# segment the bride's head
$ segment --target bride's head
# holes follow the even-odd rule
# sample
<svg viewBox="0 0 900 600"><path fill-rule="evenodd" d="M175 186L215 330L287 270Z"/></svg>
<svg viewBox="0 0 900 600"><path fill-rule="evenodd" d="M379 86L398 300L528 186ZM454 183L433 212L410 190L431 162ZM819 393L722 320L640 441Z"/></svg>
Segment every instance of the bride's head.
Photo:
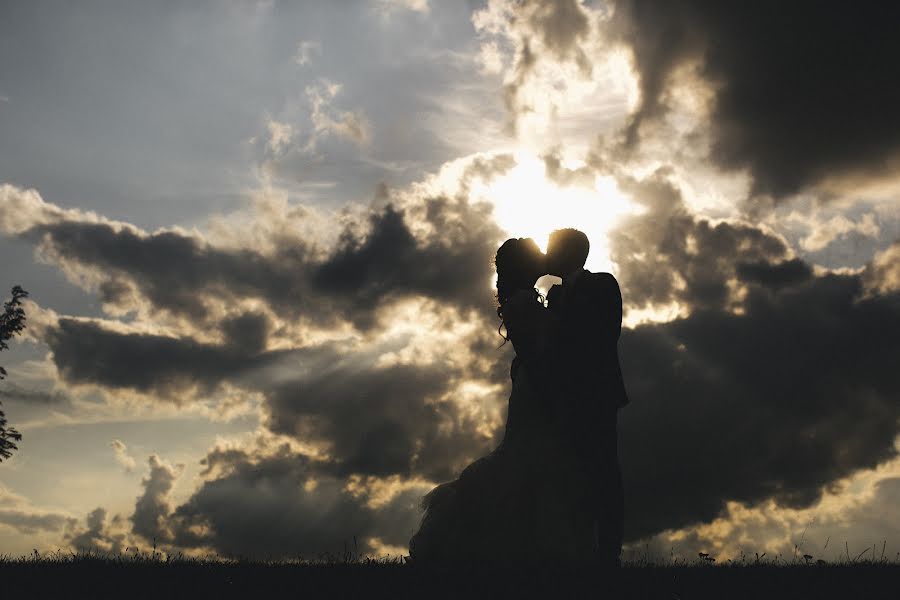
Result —
<svg viewBox="0 0 900 600"><path fill-rule="evenodd" d="M497 289L498 313L502 319L502 308L515 291L522 290L534 290L534 285L537 279L545 273L545 257L536 243L532 238L509 238L499 248L495 257L495 265L497 272Z"/></svg>

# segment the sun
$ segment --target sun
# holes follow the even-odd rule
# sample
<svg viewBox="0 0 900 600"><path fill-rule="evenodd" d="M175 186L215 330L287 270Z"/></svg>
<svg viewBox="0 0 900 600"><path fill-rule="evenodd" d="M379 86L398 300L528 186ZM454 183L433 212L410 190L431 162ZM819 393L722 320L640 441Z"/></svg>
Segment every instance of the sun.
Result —
<svg viewBox="0 0 900 600"><path fill-rule="evenodd" d="M516 167L473 190L475 196L493 203L495 221L511 237L532 237L544 251L550 234L555 228L574 227L586 233L591 243L591 250L585 267L592 271L613 271L614 267L609 255L608 234L622 217L637 212L637 206L620 192L613 178L602 176L586 176L563 186L547 178L545 164L541 158L530 153L516 152ZM579 164L569 163L565 167L578 168Z"/></svg>

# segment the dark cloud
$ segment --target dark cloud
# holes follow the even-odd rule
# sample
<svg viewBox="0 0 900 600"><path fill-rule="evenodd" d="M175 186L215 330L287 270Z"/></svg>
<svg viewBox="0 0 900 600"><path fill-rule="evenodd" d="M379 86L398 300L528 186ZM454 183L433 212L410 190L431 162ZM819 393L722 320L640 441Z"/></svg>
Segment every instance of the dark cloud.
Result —
<svg viewBox="0 0 900 600"><path fill-rule="evenodd" d="M782 262L790 259L789 248L781 239L747 223L701 219L692 214L683 202L680 191L667 179L667 169L662 169L641 181L620 177L620 187L646 209L645 213L627 218L610 235L611 258L618 266L620 284L629 305L637 307L678 302L692 308L722 308L735 301L733 287L735 283L756 278L773 282L779 279L802 278L809 268L795 262Z"/></svg>
<svg viewBox="0 0 900 600"><path fill-rule="evenodd" d="M502 233L491 218L491 204L471 204L462 196L452 197L428 197L401 207L387 199L384 207L371 210L362 222L348 223L329 253L302 238L281 236L272 240L276 248L269 254L253 248L225 248L212 245L202 238L180 231L142 232L132 227L85 220L57 219L31 226L18 235L37 244L52 261L96 280L102 301L125 310L133 310L132 295L145 299L153 310L181 316L199 324L221 326L211 306L251 299L264 301L279 314L322 326L348 321L362 328L373 328L377 312L392 301L413 296L423 296L478 309L484 306L488 294L483 287L492 270L491 259ZM513 164L507 155L476 160L464 174L463 183L508 170ZM265 323L247 323L248 316L225 334L269 328ZM433 233L424 241L413 234L414 227L426 227ZM32 202L35 218L46 203Z"/></svg>
<svg viewBox="0 0 900 600"><path fill-rule="evenodd" d="M827 177L855 171L876 172L886 169L886 161L900 153L900 118L895 108L900 102L900 80L895 73L896 56L900 56L900 40L893 25L900 19L900 7L896 3L874 2L848 9L845 3L816 1L724 3L689 0L658 2L647 0L617 0L613 30L632 49L640 77L641 102L630 126L631 143L637 140L640 125L661 115L666 109L666 96L675 70L690 60L700 61L701 73L715 88L711 125L714 142L711 158L728 169L750 169L756 191L777 196L789 195Z"/></svg>
<svg viewBox="0 0 900 600"><path fill-rule="evenodd" d="M71 547L79 551L119 554L125 551L128 542L126 533L114 530L121 524L122 518L116 514L108 524L107 519L107 510L99 506L86 516L86 529L67 532L64 537Z"/></svg>
<svg viewBox="0 0 900 600"><path fill-rule="evenodd" d="M669 532L631 544L630 551L643 553L647 551L661 560L667 560L671 552L683 559L694 560L699 552L708 552L720 560L727 558L738 560L741 552L749 550L748 554L765 552L771 560L779 554L786 557L807 553L818 559L840 562L847 561L846 552L852 557L862 550L875 550L873 558L889 560L896 555L900 529L900 477L888 477L876 481L872 487L861 494L851 494L853 500L842 503L840 497L832 499L824 505L812 509L809 513L780 511L768 503L750 511L733 506L720 519L728 524L723 527L695 528L679 531L676 536ZM829 540L839 540L838 544L829 545ZM877 542L877 549L872 547Z"/></svg>
<svg viewBox="0 0 900 600"><path fill-rule="evenodd" d="M456 321L471 313L484 322L483 332L468 339L464 364L436 359L409 364L382 360L386 354L403 348L409 340L358 346L332 342L286 350L265 350L273 326L262 311L239 314L217 321L224 343L111 331L94 322L63 318L45 335L65 379L177 396L192 385L207 393L226 380L262 393L265 428L321 449L326 457L318 460L286 447L265 456L248 449L215 449L203 460L205 481L187 501L173 510L169 496L174 475L168 466L153 463L132 517L133 533L180 547L210 547L224 553L284 556L340 549L344 540L378 538L384 543L405 545L419 516L415 502L425 489L405 488L386 504L374 509L346 485L356 476L443 481L456 476L467 461L490 450L497 441L479 432L480 420L454 401L455 384L470 379L506 384L510 357L498 352L489 292L483 288L489 273L495 227L488 218L455 199L436 198L412 207L376 209L359 228L348 228L333 251L308 263L306 287L319 299L334 299L334 312L362 327L376 327L372 306L415 295L438 299ZM632 404L622 413L621 455L626 477L629 540L714 519L730 499L754 505L772 498L784 506L808 506L836 480L894 457L900 384L889 361L898 350L890 333L900 325L900 309L889 250L861 273L817 275L778 236L748 222L703 219L689 212L664 169L642 180L620 178L620 186L647 210L625 220L609 239L626 304L635 307L677 302L688 316L663 324L643 325L623 333L620 349ZM103 524L106 515L96 515L77 541L108 547L120 542ZM428 243L411 235L411 222L434 228Z"/></svg>
<svg viewBox="0 0 900 600"><path fill-rule="evenodd" d="M867 294L866 279L876 277L874 267L860 274L814 274L809 265L790 256L780 238L748 224L722 222L715 224L688 214L681 203L677 190L659 173L641 182L631 181L629 189L650 210L629 220L611 239L613 256L619 261L625 304L676 301L685 306L690 315L667 323L643 325L623 331L619 349L631 403L622 413L621 454L626 483L627 535L630 540L714 519L730 499L755 506L772 497L780 506L810 507L832 483L859 470L869 469L897 455L893 442L900 431L900 375L893 366L899 349L893 332L900 328L900 294L895 290ZM673 284L676 273L686 285Z"/></svg>
<svg viewBox="0 0 900 600"><path fill-rule="evenodd" d="M377 537L384 543L405 546L419 519L414 503L425 490L419 489L401 491L385 504L372 509L363 496L354 496L346 487L344 480L316 473L316 466L307 456L291 452L285 445L274 454L263 457L254 457L246 453L219 454L215 460L228 462L226 473L218 478L206 481L189 499L172 513L171 521L176 524L176 544L194 547L210 547L227 556L244 555L279 558L312 557L324 552L339 553L356 538L360 552L374 552L368 538Z"/></svg>
<svg viewBox="0 0 900 600"><path fill-rule="evenodd" d="M155 309L201 321L206 320L210 314L206 299L243 297L264 298L283 309L300 306L308 294L303 285L313 249L298 241L271 258L249 249L228 250L215 247L200 238L176 231L163 231L147 234L133 228L85 221L64 220L36 225L20 235L39 244L61 265L72 264L92 272L98 277L102 301L115 304L131 289L136 289Z"/></svg>
<svg viewBox="0 0 900 600"><path fill-rule="evenodd" d="M151 455L148 460L150 471L147 477L142 479L143 493L137 498L134 511L130 519L132 523L132 533L142 536L146 540L153 542L171 542L173 537L168 525L168 517L171 510L168 497L176 481L180 475L183 465L171 466L164 463L155 455Z"/></svg>
<svg viewBox="0 0 900 600"><path fill-rule="evenodd" d="M455 404L442 397L450 391L456 374L439 363L432 366L400 365L381 367L344 360L335 354L332 361L323 361L323 367L303 378L295 378L267 393L267 427L273 432L291 435L302 440L324 442L333 457L332 472L342 475L357 473L369 475L414 474L437 480L451 479L462 466L460 462L490 450L490 441L475 432L480 422L463 414Z"/></svg>
<svg viewBox="0 0 900 600"><path fill-rule="evenodd" d="M579 44L589 32L589 22L588 17L578 0L533 0L525 3L526 7L524 11L529 27L541 40L544 46L559 60L572 59L581 64L587 64L588 60Z"/></svg>
<svg viewBox="0 0 900 600"><path fill-rule="evenodd" d="M253 355L263 352L266 348L269 335L272 327L268 316L262 313L247 312L237 316L227 318L223 320L221 327L226 339L226 346L242 353Z"/></svg>
<svg viewBox="0 0 900 600"><path fill-rule="evenodd" d="M378 307L393 299L412 296L426 296L470 308L483 308L490 296L483 287L492 270L491 261L500 231L490 218L489 205L472 206L462 198L433 197L425 200L420 212L424 222L434 230L434 236L423 244L414 237L407 219L401 211L389 204L383 211L370 214L368 229L363 236L350 229L344 231L335 250L328 259L316 266L311 278L312 286L326 298L346 308L342 314L361 327L369 327Z"/></svg>
<svg viewBox="0 0 900 600"><path fill-rule="evenodd" d="M73 520L65 515L53 513L42 513L12 508L0 508L0 524L14 528L22 534L34 534L40 531L60 531L67 525L71 525Z"/></svg>
<svg viewBox="0 0 900 600"><path fill-rule="evenodd" d="M896 297L859 301L860 282L852 276L828 276L774 293L759 291L741 316L718 311L700 311L665 325L643 326L622 335L621 353L632 404L623 414L622 456L626 474L631 537L641 536L714 518L729 499L753 504L772 497L785 506L806 507L819 498L823 487L860 469L871 468L897 454L893 444L898 431L900 381L890 363L896 355L896 342L888 332L900 325L900 300Z"/></svg>
<svg viewBox="0 0 900 600"><path fill-rule="evenodd" d="M210 393L228 376L236 376L242 371L259 365L261 360L252 347L237 347L232 344L222 346L198 342L186 336L174 337L140 333L122 333L108 329L96 322L61 317L57 323L46 328L44 340L53 353L53 360L62 377L70 383L97 384L111 388L128 389L177 400L184 390L196 388L202 393Z"/></svg>
<svg viewBox="0 0 900 600"><path fill-rule="evenodd" d="M439 480L451 478L466 460L489 450L493 441L476 432L481 422L447 396L460 381L473 377L503 383L508 380L508 355L497 351L496 339L491 345L486 336L475 336L473 352L490 352L484 356L477 355L472 365L451 366L447 363L378 365L384 349L373 349L370 353L348 350L342 342L288 350L261 352L225 345L203 344L190 339L110 331L95 322L61 318L56 326L48 326L46 337L56 365L66 382L95 384L114 389L130 389L180 403L215 391L224 381L263 393L265 424L271 431L322 444L332 454L331 473L342 475L360 473L369 475L416 474ZM395 350L407 342L401 340Z"/></svg>
<svg viewBox="0 0 900 600"><path fill-rule="evenodd" d="M4 385L0 391L0 398L18 400L29 404L56 405L69 402L69 399L67 395L59 391L49 391L25 388L14 383L4 381Z"/></svg>
<svg viewBox="0 0 900 600"><path fill-rule="evenodd" d="M465 460L491 449L480 419L447 397L458 383L472 377L498 384L508 380L508 365L502 368L493 328L497 320L488 283L500 228L492 221L490 204L472 204L463 196L436 196L393 202L384 186L365 219L351 220L328 252L296 238L274 238L272 251L217 247L196 236L174 230L147 234L129 226L56 217L24 230L24 236L40 243L50 257L99 283L107 302L127 304L137 297L157 311L182 315L205 334L219 332L222 343L200 342L188 330L177 336L116 331L101 322L63 317L43 326L41 335L62 378L68 382L131 390L180 403L215 393L224 382L262 393L265 422L272 431L322 445L330 454L329 470L334 476L413 474L440 480L452 478ZM353 324L364 334L378 334L380 312L399 301L416 297L431 300L424 312L443 311L448 328L463 319L485 319L484 333L465 337L462 347L443 348L438 354L467 353L466 343L477 346L474 360L433 360L387 366L379 362L385 353L400 351L409 341L409 335L390 341L387 348L355 342L308 344L300 348L268 349L274 326L270 314L314 322L320 328L343 322ZM460 177L463 188L475 179L488 179L515 166L510 155L475 158ZM236 304L249 299L265 301L267 310L243 312L210 308L216 300ZM154 528L135 523L135 532L144 535ZM32 199L32 208L45 206L41 199Z"/></svg>

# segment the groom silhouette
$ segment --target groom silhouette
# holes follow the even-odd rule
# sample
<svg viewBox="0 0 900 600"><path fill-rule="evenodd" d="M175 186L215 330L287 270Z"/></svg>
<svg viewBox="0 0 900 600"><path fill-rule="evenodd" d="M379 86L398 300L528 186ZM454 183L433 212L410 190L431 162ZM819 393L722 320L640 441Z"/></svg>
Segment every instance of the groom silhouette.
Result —
<svg viewBox="0 0 900 600"><path fill-rule="evenodd" d="M617 280L608 272L593 273L583 268L590 250L587 235L576 229L568 228L554 231L550 236L546 256L548 273L562 279L562 284L552 286L547 295L548 308L560 318L559 349L555 355L553 369L557 391L564 403L564 426L571 438L579 461L589 474L593 484L588 492L595 514L595 550L598 560L612 566L619 566L623 533L624 503L622 483L617 451L617 411L629 402L624 386L618 357L617 344L621 329L622 299Z"/></svg>

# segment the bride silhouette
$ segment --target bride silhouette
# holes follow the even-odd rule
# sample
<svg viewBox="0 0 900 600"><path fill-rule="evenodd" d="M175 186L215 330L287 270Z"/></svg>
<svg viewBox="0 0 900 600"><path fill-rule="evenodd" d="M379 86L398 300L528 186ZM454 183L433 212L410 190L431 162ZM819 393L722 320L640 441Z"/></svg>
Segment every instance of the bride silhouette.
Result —
<svg viewBox="0 0 900 600"><path fill-rule="evenodd" d="M511 366L512 388L504 437L496 449L466 467L457 479L440 484L422 498L424 512L419 530L409 542L410 560L415 563L476 562L568 562L589 556L594 541L587 476L579 467L573 444L562 428L562 406L552 392L548 352L553 348L557 317L544 307L543 300L534 286L536 279L546 273L545 258L532 238L512 238L503 243L496 253L498 315L517 354Z"/></svg>

